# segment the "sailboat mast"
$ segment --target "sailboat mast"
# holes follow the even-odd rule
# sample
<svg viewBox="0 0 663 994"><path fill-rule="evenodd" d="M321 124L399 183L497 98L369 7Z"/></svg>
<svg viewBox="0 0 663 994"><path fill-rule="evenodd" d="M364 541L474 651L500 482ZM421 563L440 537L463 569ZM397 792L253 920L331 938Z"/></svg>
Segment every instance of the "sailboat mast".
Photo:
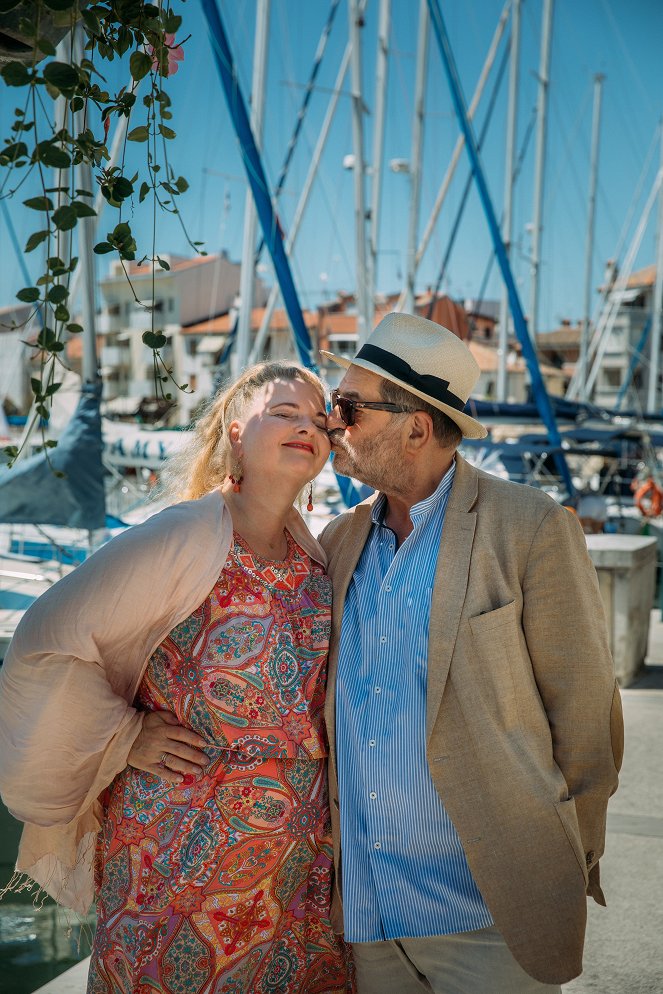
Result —
<svg viewBox="0 0 663 994"><path fill-rule="evenodd" d="M366 224L364 183L365 167L363 132L363 111L361 49L361 29L363 25L363 17L360 13L357 0L349 0L348 5L349 27L351 46L351 75L352 113L354 198L357 284L356 298L357 302L357 341L360 346L366 339L372 324L373 311L372 302L368 300L367 289Z"/></svg>
<svg viewBox="0 0 663 994"><path fill-rule="evenodd" d="M519 73L520 37L520 8L521 0L513 0L511 15L510 59L506 139L505 182L503 229L502 234L507 258L510 258L510 251L512 235L514 169ZM504 285L501 303L499 324L497 400L502 403L507 402L507 368L509 313L509 301L507 289Z"/></svg>
<svg viewBox="0 0 663 994"><path fill-rule="evenodd" d="M81 375L83 384L94 384L99 382L99 373L97 356L95 291L96 283L95 258L93 250L97 217L84 217L79 220L78 227L79 268L81 285L81 306L83 327ZM74 167L78 187L91 192L94 187L90 163L83 160ZM79 62L83 56L83 45L82 26L78 25L73 30L72 44L74 61ZM84 126L84 114L79 111L74 117L81 132ZM70 307L73 301L70 297Z"/></svg>
<svg viewBox="0 0 663 994"><path fill-rule="evenodd" d="M368 296L370 301L374 301L377 281L378 247L384 147L385 118L388 74L388 55L391 14L391 0L380 0L378 32L378 46L376 70L375 121L373 137L369 251Z"/></svg>
<svg viewBox="0 0 663 994"><path fill-rule="evenodd" d="M587 361L590 329L592 273L594 249L596 195L597 187L599 144L602 95L602 87L605 76L599 73L594 76L594 98L592 132L588 218L586 245L583 323L580 342L579 365L580 400L584 402L588 400L588 394L586 386L587 372Z"/></svg>
<svg viewBox="0 0 663 994"><path fill-rule="evenodd" d="M653 302L650 362L648 390L647 409L649 413L658 412L659 406L658 378L659 374L661 342L663 294L663 181L659 187L659 198L656 269ZM663 123L661 129L661 162L659 175L663 177Z"/></svg>
<svg viewBox="0 0 663 994"><path fill-rule="evenodd" d="M79 218L78 230L82 293L81 305L83 329L82 362L81 374L83 383L93 384L99 381L96 336L96 319L95 292L96 280L93 247L96 226L94 217ZM90 164L83 161L75 166L79 188L92 190L92 175Z"/></svg>
<svg viewBox="0 0 663 994"><path fill-rule="evenodd" d="M549 74L554 0L545 0L543 16L539 74L539 85L537 105L537 129L533 229L532 233L531 290L529 333L531 341L535 344L538 324L543 201L549 84Z"/></svg>
<svg viewBox="0 0 663 994"><path fill-rule="evenodd" d="M250 349L251 320L254 284L254 265L257 225L257 216L252 192L249 186L246 192L240 286L240 304L236 344L232 362L232 369L235 376L247 366ZM262 143L265 97L265 89L270 7L271 0L257 0L256 21L252 83L251 116L250 122L252 131L259 149Z"/></svg>
<svg viewBox="0 0 663 994"><path fill-rule="evenodd" d="M420 6L417 50L413 132L410 168L410 204L404 310L408 313L413 313L415 304L415 291L417 235L421 194L421 168L422 160L425 90L427 74L428 46L430 19L427 0L421 0Z"/></svg>

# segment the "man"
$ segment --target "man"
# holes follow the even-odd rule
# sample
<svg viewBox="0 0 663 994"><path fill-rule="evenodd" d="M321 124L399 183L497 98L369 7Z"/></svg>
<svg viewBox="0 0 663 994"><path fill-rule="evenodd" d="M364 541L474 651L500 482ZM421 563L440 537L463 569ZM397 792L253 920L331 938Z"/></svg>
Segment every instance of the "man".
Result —
<svg viewBox="0 0 663 994"><path fill-rule="evenodd" d="M329 524L321 536L334 586L334 609L326 718L330 743L330 793L336 848L335 924L353 945L360 994L525 994L554 990L581 972L587 893L603 905L598 862L604 847L607 800L616 788L622 752L622 718L596 577L577 518L542 492L476 471L456 451L462 437L485 437L485 429L462 410L478 378L478 367L465 344L441 326L411 315L388 314L352 361L328 356L346 368L329 420L336 470L371 485L379 493Z"/></svg>

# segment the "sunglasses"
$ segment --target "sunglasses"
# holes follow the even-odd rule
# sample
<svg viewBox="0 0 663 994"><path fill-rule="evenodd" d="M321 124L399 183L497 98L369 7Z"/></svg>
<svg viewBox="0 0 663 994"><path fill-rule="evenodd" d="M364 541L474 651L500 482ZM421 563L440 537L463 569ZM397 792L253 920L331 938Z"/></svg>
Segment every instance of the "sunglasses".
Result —
<svg viewBox="0 0 663 994"><path fill-rule="evenodd" d="M332 411L338 410L340 418L346 427L350 427L356 424L356 410L366 409L385 411L391 413L411 413L412 409L403 407L392 403L380 402L358 401L346 397L340 396L338 390L331 391L331 407Z"/></svg>

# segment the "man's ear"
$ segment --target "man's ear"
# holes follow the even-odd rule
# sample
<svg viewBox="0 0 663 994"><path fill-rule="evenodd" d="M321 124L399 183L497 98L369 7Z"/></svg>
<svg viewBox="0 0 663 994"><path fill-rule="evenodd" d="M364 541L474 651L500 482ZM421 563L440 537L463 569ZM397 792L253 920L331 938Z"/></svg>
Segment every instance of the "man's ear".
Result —
<svg viewBox="0 0 663 994"><path fill-rule="evenodd" d="M432 418L426 412L420 411L416 411L411 415L408 438L408 445L413 448L420 449L430 441L433 436L433 425Z"/></svg>

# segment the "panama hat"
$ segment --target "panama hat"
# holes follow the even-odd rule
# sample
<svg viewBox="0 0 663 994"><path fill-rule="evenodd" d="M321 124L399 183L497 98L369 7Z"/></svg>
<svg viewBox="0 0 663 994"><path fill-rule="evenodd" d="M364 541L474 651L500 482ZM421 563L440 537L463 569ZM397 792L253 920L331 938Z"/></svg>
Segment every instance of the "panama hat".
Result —
<svg viewBox="0 0 663 994"><path fill-rule="evenodd" d="M346 359L324 350L321 354L344 368L354 365L375 373L399 386L442 411L457 424L466 438L484 438L487 434L486 428L464 412L464 408L480 374L479 366L465 344L455 335L441 325L421 317L403 313L392 312L385 316L353 359Z"/></svg>

